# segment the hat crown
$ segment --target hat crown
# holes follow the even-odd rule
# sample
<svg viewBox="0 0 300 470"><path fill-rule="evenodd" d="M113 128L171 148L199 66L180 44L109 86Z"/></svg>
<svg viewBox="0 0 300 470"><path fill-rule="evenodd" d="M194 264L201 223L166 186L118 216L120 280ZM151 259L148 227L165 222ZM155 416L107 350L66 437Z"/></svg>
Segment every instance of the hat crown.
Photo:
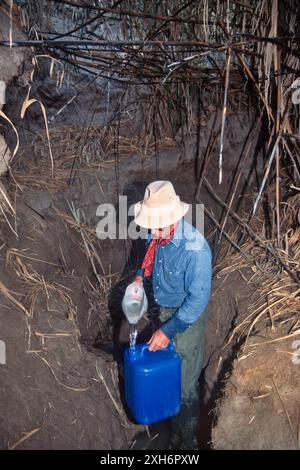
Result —
<svg viewBox="0 0 300 470"><path fill-rule="evenodd" d="M187 212L189 208L188 204L181 202L179 197L175 192L173 185L170 181L154 181L147 186L143 200L136 203L134 208L135 214L135 222L136 224L146 228L157 228L169 226L179 221Z"/></svg>
<svg viewBox="0 0 300 470"><path fill-rule="evenodd" d="M170 181L154 181L147 186L145 193L144 200L144 204L149 207L158 207L164 204L169 204L174 201L177 197L173 186Z"/></svg>

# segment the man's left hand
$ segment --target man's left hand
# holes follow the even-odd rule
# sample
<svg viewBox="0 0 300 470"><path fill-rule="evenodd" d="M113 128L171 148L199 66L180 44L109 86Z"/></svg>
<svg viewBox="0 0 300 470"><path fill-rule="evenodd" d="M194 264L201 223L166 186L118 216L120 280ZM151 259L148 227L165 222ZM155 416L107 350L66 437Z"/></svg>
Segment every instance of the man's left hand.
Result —
<svg viewBox="0 0 300 470"><path fill-rule="evenodd" d="M149 340L147 344L149 344L149 351L153 351L153 352L161 349L165 349L168 345L170 341L170 340L161 330L157 330L152 336L150 340Z"/></svg>

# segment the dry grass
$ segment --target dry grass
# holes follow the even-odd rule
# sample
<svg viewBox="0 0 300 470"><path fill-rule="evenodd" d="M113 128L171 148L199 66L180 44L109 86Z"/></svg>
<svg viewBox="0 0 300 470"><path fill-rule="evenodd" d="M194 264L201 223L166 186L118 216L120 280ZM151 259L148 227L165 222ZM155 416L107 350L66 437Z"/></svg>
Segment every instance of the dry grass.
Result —
<svg viewBox="0 0 300 470"><path fill-rule="evenodd" d="M69 289L55 282L46 280L37 271L33 269L28 261L36 258L28 256L26 250L8 249L6 256L6 266L14 270L17 276L26 286L28 292L23 301L25 305L29 305L27 310L19 301L13 300L8 292L6 296L9 300L21 308L26 314L26 319L28 339L28 352L32 352L31 344L32 334L36 334L32 330L32 325L35 318L37 308L40 306L40 302L44 299L46 303L49 312L49 300L53 297L58 298L62 304L67 306L68 312L68 319L73 326L72 335L78 338L79 332L76 323L76 308L73 303ZM46 333L36 335L41 338L42 348ZM57 339L61 336L60 334L52 333ZM41 259L37 261L43 262Z"/></svg>
<svg viewBox="0 0 300 470"><path fill-rule="evenodd" d="M30 314L26 308L22 305L1 281L0 282L0 291L1 293L8 302L21 309L25 314L28 318L30 315Z"/></svg>
<svg viewBox="0 0 300 470"><path fill-rule="evenodd" d="M48 136L46 132L42 132L35 138L30 146L33 150L24 147L18 155L18 160L13 167L14 180L21 189L27 188L34 189L45 189L53 193L67 188L74 169L80 174L87 174L94 170L114 168L115 162L116 144L119 158L128 158L134 155L139 155L143 158L152 158L158 145L160 149L169 149L175 147L175 141L168 137L161 140L156 140L148 135L135 135L131 137L120 135L116 136L116 126L102 126L94 125L83 129L77 126L65 126L53 128L49 131L49 138L51 142L52 157L50 161L46 149L48 145ZM29 152L33 157L28 158ZM54 179L52 176L53 169Z"/></svg>
<svg viewBox="0 0 300 470"><path fill-rule="evenodd" d="M66 351L78 349L79 355L72 352L75 362L81 355L81 349L79 341L80 333L76 319L76 307L73 302L70 290L57 282L51 280L47 280L31 266L31 261L45 262L33 256L30 256L26 250L7 249L6 264L8 269L13 270L26 289L26 295L22 295L22 304L18 299L22 294L9 291L0 281L0 291L8 301L22 310L25 314L27 345L26 352L36 355L49 369L56 382L64 388L76 392L86 392L91 385L76 385L77 378L74 383L73 374L68 374L70 383L66 383L66 371L69 364L62 364L56 355L56 347L54 341L65 342L57 348L65 348ZM59 319L59 327L56 326L55 316L49 315L53 310L53 302L60 306L59 312L66 309L67 313ZM32 434L28 433L10 447L15 448ZM66 326L62 325L64 321ZM89 381L87 377L85 382Z"/></svg>
<svg viewBox="0 0 300 470"><path fill-rule="evenodd" d="M122 91L116 104L111 101L110 87L107 87L107 109L115 106L115 115L102 127L84 123L83 130L73 129L52 129L41 136L40 142L34 142L34 148L39 167L43 168L44 151L51 146L53 155L52 168L56 180L53 184L63 184L67 179L62 170L76 162L82 172L88 167L92 168L115 158L138 153L143 158L157 157L159 150L174 145L174 137L180 128L183 150L186 137L198 123L206 120L204 110L210 103L218 107L223 101L223 116L220 143L220 184L222 180L222 169L225 120L228 109L234 109L234 102L243 103L247 108L260 106L265 111L269 124L269 137L281 145L275 145L276 168L269 169L276 174L277 184L275 200L277 212L277 237L279 241L281 188L280 183L280 157L287 153L295 170L299 172L299 161L297 155L297 144L286 136L281 140L280 133L299 135L299 121L291 99L291 86L296 77L300 59L296 53L297 7L293 1L284 3L273 0L259 0L254 6L252 2L210 2L206 0L182 2L177 1L139 3L126 0L116 10L109 5L66 5L67 13L71 12L83 39L88 37L87 30L81 28L79 19L83 12L96 29L111 40L115 39L111 26L112 21L122 33L125 40L132 38L143 41L147 38L158 42L157 46L139 46L125 45L121 48L102 50L93 47L87 51L76 46L65 51L63 46L57 51L49 50L49 54L37 54L34 59L50 64L49 75L53 76L54 64L57 64L57 78L60 86L63 79L63 64L68 71L78 67L85 67L98 75L103 73L122 81ZM45 29L45 20L42 9L32 2L28 2L25 8L37 38L46 39L45 35L37 31ZM42 170L42 179L32 178L27 183L26 178L32 169L35 176L37 172L32 166L16 176L18 182L23 185L46 184L49 188L52 182L47 180L48 172ZM58 8L57 2L48 2L47 8L54 16L65 7L62 0ZM195 83L201 98L201 113L195 112ZM279 27L290 32L290 42L278 39ZM64 112L82 91L76 87L75 95L63 106ZM128 125L132 123L140 132L128 132ZM162 45L163 41L173 41L172 46ZM28 94L24 107L31 101ZM249 103L248 92L253 98ZM103 14L94 18L100 10ZM94 83L94 75L90 83Z"/></svg>
<svg viewBox="0 0 300 470"><path fill-rule="evenodd" d="M276 336L276 329L278 324L288 324L288 334L283 337L277 337L266 342L277 342L300 334L300 290L299 286L273 257L265 250L269 244L275 245L275 240L265 240L265 248L254 240L250 238L241 245L241 249L248 254L249 259L245 259L240 252L229 254L224 245L220 263L215 268L219 276L224 277L233 271L248 272L247 277L243 274L244 279L247 284L253 284L255 292L254 300L248 310L237 323L229 338L228 343L235 339L243 337L246 341L244 347L247 347L249 337L267 325ZM281 225L281 232L283 239L283 249L273 247L278 257L295 273L300 272L300 239L298 235L300 227L300 215L299 194L289 198L282 212ZM256 217L252 219L252 228L260 238L264 233L264 215L261 210ZM251 346L257 346L265 342L252 343ZM238 232L234 231L233 238L238 237ZM248 274L252 271L252 275Z"/></svg>
<svg viewBox="0 0 300 470"><path fill-rule="evenodd" d="M30 431L26 432L23 433L23 436L13 443L8 445L8 450L13 450L15 449L26 440L30 438L32 436L39 431L40 431L43 426L42 424L42 426L35 428Z"/></svg>
<svg viewBox="0 0 300 470"><path fill-rule="evenodd" d="M57 214L62 220L66 227L69 228L79 234L81 241L78 246L85 255L91 266L98 283L95 287L87 277L88 286L85 291L89 304L89 308L87 318L87 328L90 327L91 318L96 316L99 330L99 336L104 341L112 341L112 329L111 314L109 310L109 297L112 285L112 279L116 280L118 273L111 274L109 266L109 273L106 272L99 253L99 246L95 245L98 240L94 229L88 226L85 221L84 215L80 209L76 209L73 203L69 203L70 215L55 208Z"/></svg>
<svg viewBox="0 0 300 470"><path fill-rule="evenodd" d="M117 412L124 427L128 427L127 428L132 426L127 417L123 409L123 406L120 400L118 392L117 394L116 394L118 398L117 399L115 398L102 373L100 370L99 364L96 360L96 371L101 383L103 384Z"/></svg>
<svg viewBox="0 0 300 470"><path fill-rule="evenodd" d="M58 378L57 374L54 369L47 360L43 357L41 355L39 351L30 351L32 352L38 357L42 360L43 364L44 362L50 370L54 378L60 385L66 389L76 392L86 392L91 387L76 387L68 385L64 383Z"/></svg>

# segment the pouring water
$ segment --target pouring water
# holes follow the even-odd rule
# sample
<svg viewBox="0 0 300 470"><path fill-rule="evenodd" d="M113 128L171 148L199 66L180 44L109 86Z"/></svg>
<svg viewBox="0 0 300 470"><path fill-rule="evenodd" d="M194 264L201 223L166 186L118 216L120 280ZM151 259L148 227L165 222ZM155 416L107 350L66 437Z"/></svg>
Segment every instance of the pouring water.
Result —
<svg viewBox="0 0 300 470"><path fill-rule="evenodd" d="M130 324L130 347L133 348L136 344L137 333L137 329L135 325Z"/></svg>

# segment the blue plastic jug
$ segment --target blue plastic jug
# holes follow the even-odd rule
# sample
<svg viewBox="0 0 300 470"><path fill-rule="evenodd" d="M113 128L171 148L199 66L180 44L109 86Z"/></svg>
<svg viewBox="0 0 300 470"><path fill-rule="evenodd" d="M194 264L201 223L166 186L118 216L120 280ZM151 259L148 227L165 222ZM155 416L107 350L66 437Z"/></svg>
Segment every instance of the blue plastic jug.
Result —
<svg viewBox="0 0 300 470"><path fill-rule="evenodd" d="M148 425L166 419L175 415L179 412L181 401L181 360L174 347L171 341L166 349L150 352L147 344L142 344L126 348L124 356L125 390L125 398L132 412L134 417L139 424Z"/></svg>

